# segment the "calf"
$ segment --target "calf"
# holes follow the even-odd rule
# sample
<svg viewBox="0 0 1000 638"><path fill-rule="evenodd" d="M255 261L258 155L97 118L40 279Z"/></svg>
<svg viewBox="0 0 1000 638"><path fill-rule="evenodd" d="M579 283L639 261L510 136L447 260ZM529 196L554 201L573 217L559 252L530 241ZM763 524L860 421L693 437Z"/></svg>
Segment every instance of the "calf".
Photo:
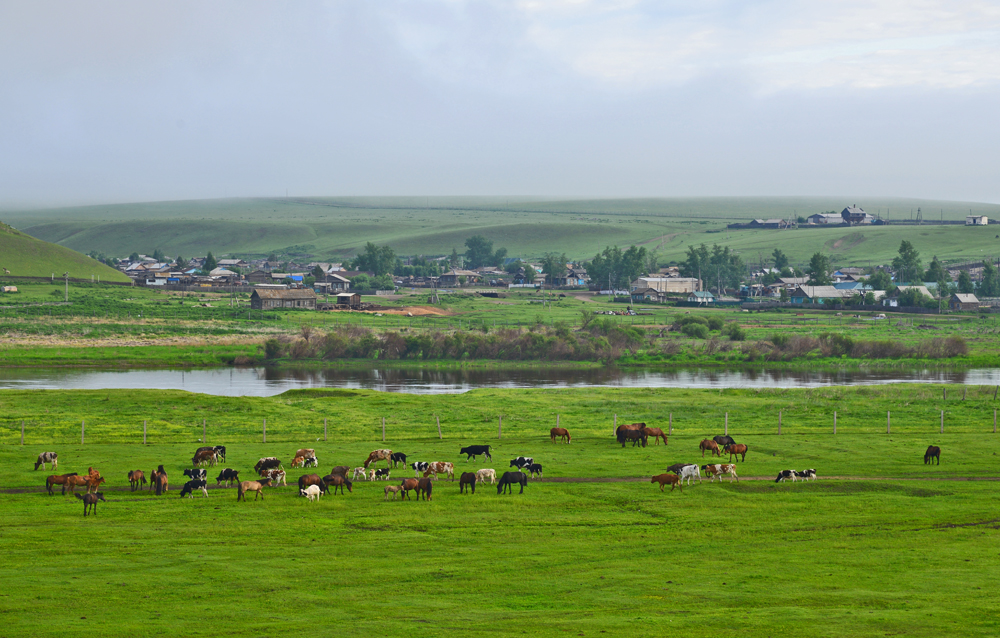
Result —
<svg viewBox="0 0 1000 638"><path fill-rule="evenodd" d="M273 486L283 485L287 486L286 479L286 472L281 469L269 469L264 471L260 474L263 478L267 478L271 481Z"/></svg>
<svg viewBox="0 0 1000 638"><path fill-rule="evenodd" d="M217 478L217 488L225 480L227 487L231 487L234 482L239 482L239 471L228 468L222 470Z"/></svg>
<svg viewBox="0 0 1000 638"><path fill-rule="evenodd" d="M932 465L935 459L936 459L938 466L940 463L940 456L941 452L940 447L936 446L929 446L925 452L924 461L925 465L931 463Z"/></svg>
<svg viewBox="0 0 1000 638"><path fill-rule="evenodd" d="M533 463L526 468L530 474L533 479L537 473L540 478L542 475L542 464Z"/></svg>
<svg viewBox="0 0 1000 638"><path fill-rule="evenodd" d="M313 456L309 457L306 457L303 464L304 468L314 467L318 467L319 465L317 457Z"/></svg>
<svg viewBox="0 0 1000 638"><path fill-rule="evenodd" d="M254 469L259 475L263 476L262 472L265 470L279 468L281 467L281 461L276 457L263 457L255 464Z"/></svg>
<svg viewBox="0 0 1000 638"><path fill-rule="evenodd" d="M296 468L304 466L305 461L305 457L297 456L293 458L291 465L292 468Z"/></svg>
<svg viewBox="0 0 1000 638"><path fill-rule="evenodd" d="M197 468L193 469L185 469L182 474L193 480L203 480L207 479L207 470L203 468Z"/></svg>
<svg viewBox="0 0 1000 638"><path fill-rule="evenodd" d="M415 477L418 478L420 473L425 471L429 468L429 463L425 462L412 462L411 467L415 472Z"/></svg>
<svg viewBox="0 0 1000 638"><path fill-rule="evenodd" d="M735 479L738 483L738 477L736 473L735 465L731 464L711 464L701 466L701 470L703 470L707 476L711 477L710 482L713 482L717 476L721 483L723 474L729 474L731 477L731 482Z"/></svg>
<svg viewBox="0 0 1000 638"><path fill-rule="evenodd" d="M472 494L475 494L476 474L471 472L463 472L460 478L460 493L465 492L467 486L470 489Z"/></svg>
<svg viewBox="0 0 1000 638"><path fill-rule="evenodd" d="M690 486L693 478L698 478L700 484L701 480L699 466L695 465L687 465L682 468L678 474L681 481L687 479Z"/></svg>
<svg viewBox="0 0 1000 638"><path fill-rule="evenodd" d="M352 480L359 480L357 479L366 480L367 476L366 468L361 467L357 467L353 469Z"/></svg>
<svg viewBox="0 0 1000 638"><path fill-rule="evenodd" d="M808 469L801 472L796 472L796 477L805 480L812 480L816 479L816 473L815 469Z"/></svg>
<svg viewBox="0 0 1000 638"><path fill-rule="evenodd" d="M515 467L519 469L522 469L532 464L534 459L531 457L526 457L520 456L510 461L509 467Z"/></svg>
<svg viewBox="0 0 1000 638"><path fill-rule="evenodd" d="M388 480L390 476L390 468L385 468L381 469L374 470L374 480Z"/></svg>
<svg viewBox="0 0 1000 638"><path fill-rule="evenodd" d="M485 468L478 470L475 474L477 483L485 483L488 479L491 484L496 484L496 473L494 469Z"/></svg>
<svg viewBox="0 0 1000 638"><path fill-rule="evenodd" d="M84 512L85 518L88 514L88 508L92 507L94 515L96 516L97 501L102 501L106 502L101 491L94 493L88 493L84 495L74 493L76 498L83 501L84 505Z"/></svg>
<svg viewBox="0 0 1000 638"><path fill-rule="evenodd" d="M683 484L678 476L674 474L667 473L663 474L657 475L651 478L651 483L659 483L661 487L661 492L663 492L666 484L671 484L671 491L673 491L675 487L680 487L683 491Z"/></svg>
<svg viewBox="0 0 1000 638"><path fill-rule="evenodd" d="M526 486L528 478L527 475L522 472L510 472L508 471L503 474L498 485L498 495L505 493L509 490L512 495L512 484L520 484L520 490L519 494L523 494L524 487Z"/></svg>
<svg viewBox="0 0 1000 638"><path fill-rule="evenodd" d="M392 500L396 500L397 494L403 490L402 486L390 485L386 485L384 488L384 500L388 500L389 494L392 493Z"/></svg>
<svg viewBox="0 0 1000 638"><path fill-rule="evenodd" d="M195 458L199 454L203 452L214 452L218 460L225 461L226 459L226 447L221 445L211 446L201 447L197 449L195 453Z"/></svg>
<svg viewBox="0 0 1000 638"><path fill-rule="evenodd" d="M57 468L58 460L58 454L55 452L44 452L39 454L34 465L34 471L40 468L45 469L45 463L51 463L51 469L54 470ZM96 511L96 504L95 506L95 513Z"/></svg>
<svg viewBox="0 0 1000 638"><path fill-rule="evenodd" d="M243 500L246 503L246 493L250 491L255 491L255 502L259 496L263 500L262 488L266 486L270 486L271 480L265 477L260 479L259 481L244 481L239 484L237 501Z"/></svg>
<svg viewBox="0 0 1000 638"><path fill-rule="evenodd" d="M797 480L797 475L795 470L784 470L780 471L775 481L777 483L789 479L793 481Z"/></svg>
<svg viewBox="0 0 1000 638"><path fill-rule="evenodd" d="M193 490L199 489L203 492L204 496L208 498L207 487L207 481L203 479L196 479L185 482L180 495L182 499L186 494L193 498Z"/></svg>
<svg viewBox="0 0 1000 638"><path fill-rule="evenodd" d="M392 454L390 458L391 463L392 467L397 467L401 463L405 467L407 464L407 456L405 453L401 453L397 452Z"/></svg>
<svg viewBox="0 0 1000 638"><path fill-rule="evenodd" d="M317 485L313 484L299 491L301 496L305 496L309 501L316 501L321 495L321 488Z"/></svg>
<svg viewBox="0 0 1000 638"><path fill-rule="evenodd" d="M437 474L441 473L445 474L452 480L454 480L454 467L452 463L448 462L433 462L428 464L428 466L424 473L424 477L432 475L437 479Z"/></svg>
<svg viewBox="0 0 1000 638"><path fill-rule="evenodd" d="M477 445L460 448L460 454L467 454L467 461L477 458L478 455L484 455L487 459L491 460L491 445Z"/></svg>

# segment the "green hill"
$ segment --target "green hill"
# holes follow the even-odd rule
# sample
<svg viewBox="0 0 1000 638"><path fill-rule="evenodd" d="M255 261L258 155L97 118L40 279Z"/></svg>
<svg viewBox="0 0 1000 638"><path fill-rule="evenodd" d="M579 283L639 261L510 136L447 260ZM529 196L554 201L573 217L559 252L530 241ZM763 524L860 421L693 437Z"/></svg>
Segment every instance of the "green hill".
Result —
<svg viewBox="0 0 1000 638"><path fill-rule="evenodd" d="M128 281L128 277L116 270L68 248L40 240L20 232L5 224L0 223L0 267L9 271L11 276L49 277L54 273L58 276L65 272L69 273L70 277L83 279L98 276L104 281ZM0 270L0 276L6 276L3 270Z"/></svg>

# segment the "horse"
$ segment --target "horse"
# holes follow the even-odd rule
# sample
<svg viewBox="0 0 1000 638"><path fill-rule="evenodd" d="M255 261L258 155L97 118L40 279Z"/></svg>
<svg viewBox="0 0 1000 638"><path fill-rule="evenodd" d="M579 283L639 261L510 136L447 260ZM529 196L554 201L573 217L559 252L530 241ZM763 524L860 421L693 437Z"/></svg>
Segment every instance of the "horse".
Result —
<svg viewBox="0 0 1000 638"><path fill-rule="evenodd" d="M569 432L566 428L555 427L550 429L550 437L552 442L555 443L557 442L557 437L561 440L565 439L567 444L571 443L571 436Z"/></svg>
<svg viewBox="0 0 1000 638"><path fill-rule="evenodd" d="M653 428L647 427L643 429L643 430L647 437L654 439L656 445L658 445L661 438L666 446L668 443L666 434L659 428Z"/></svg>
<svg viewBox="0 0 1000 638"><path fill-rule="evenodd" d="M634 447L641 442L641 447L646 447L647 441L647 436L644 431L645 427L645 423L637 423L628 425L624 424L620 426L616 429L616 439L624 449L626 441L632 441Z"/></svg>
<svg viewBox="0 0 1000 638"><path fill-rule="evenodd" d="M65 493L65 482L68 477L78 475L75 472L62 475L51 475L46 478L46 490L50 495L54 495L53 486L56 485L63 485L63 493Z"/></svg>
<svg viewBox="0 0 1000 638"><path fill-rule="evenodd" d="M471 472L463 472L460 478L460 493L465 492L467 485L472 494L475 494L476 474Z"/></svg>
<svg viewBox="0 0 1000 638"><path fill-rule="evenodd" d="M325 481L317 474L301 475L298 480L298 485L300 492L313 485L319 486L321 493L324 493L328 491L328 487Z"/></svg>
<svg viewBox="0 0 1000 638"><path fill-rule="evenodd" d="M259 496L263 500L262 488L266 486L270 486L271 482L270 478L263 478L256 481L244 481L239 484L237 501L239 502L241 499L246 503L246 493L249 491L255 491L255 502Z"/></svg>
<svg viewBox="0 0 1000 638"><path fill-rule="evenodd" d="M733 456L742 456L741 460L745 462L745 456L749 448L744 444L727 444L723 450L724 453L729 453L731 464L733 460Z"/></svg>
<svg viewBox="0 0 1000 638"><path fill-rule="evenodd" d="M683 492L683 485L679 477L674 474L667 473L658 475L652 477L650 483L659 483L661 488L662 493L666 484L672 484L671 492L676 487L680 487Z"/></svg>
<svg viewBox="0 0 1000 638"><path fill-rule="evenodd" d="M88 493L96 491L99 484L105 482L104 477L96 478L90 475L82 476L74 474L66 477L62 492L64 495L68 487L70 492L75 494L75 487L80 486L86 486Z"/></svg>
<svg viewBox="0 0 1000 638"><path fill-rule="evenodd" d="M718 444L714 440L708 439L704 439L699 443L699 448L702 453L703 459L706 451L711 451L714 456L721 456Z"/></svg>
<svg viewBox="0 0 1000 638"><path fill-rule="evenodd" d="M418 499L419 502L422 493L424 495L424 499L428 501L431 500L433 481L429 478L420 478L418 482L416 490Z"/></svg>
<svg viewBox="0 0 1000 638"><path fill-rule="evenodd" d="M386 485L384 488L384 500L388 500L390 492L392 495L392 500L396 500L396 498L399 492L402 491L402 487L393 485Z"/></svg>
<svg viewBox="0 0 1000 638"><path fill-rule="evenodd" d="M508 489L512 495L513 491L512 484L520 484L520 490L519 494L523 494L524 487L527 483L528 479L527 475L522 472L505 472L502 476L498 485L498 495L505 493Z"/></svg>
<svg viewBox="0 0 1000 638"><path fill-rule="evenodd" d="M408 500L410 499L409 494L409 490L416 490L418 487L419 479L415 478L408 478L401 481L400 488L403 492L403 498Z"/></svg>
<svg viewBox="0 0 1000 638"><path fill-rule="evenodd" d="M348 473L352 469L348 466L334 466L330 472L330 475L341 475L347 477Z"/></svg>
<svg viewBox="0 0 1000 638"><path fill-rule="evenodd" d="M45 469L45 464L50 462L52 471L53 470L57 469L58 461L58 454L55 452L44 452L39 454L34 465L34 471L40 468Z"/></svg>
<svg viewBox="0 0 1000 638"><path fill-rule="evenodd" d="M84 512L85 518L88 514L88 510L91 506L96 517L97 502L102 501L106 502L101 491L94 493L89 493L82 495L73 493L76 498L83 501L84 507Z"/></svg>
<svg viewBox="0 0 1000 638"><path fill-rule="evenodd" d="M128 471L128 480L132 491L134 492L147 482L144 474L142 470Z"/></svg>
<svg viewBox="0 0 1000 638"><path fill-rule="evenodd" d="M939 466L940 462L940 455L941 451L939 446L928 446L924 456L924 464L933 464L933 460L936 459Z"/></svg>
<svg viewBox="0 0 1000 638"><path fill-rule="evenodd" d="M167 474L162 464L161 463L151 478L155 486L155 494L158 496L168 491L169 487Z"/></svg>
<svg viewBox="0 0 1000 638"><path fill-rule="evenodd" d="M345 486L348 492L352 492L352 482L344 476L339 474L330 475L328 483L329 486L333 486L333 494L337 494L337 488L340 487L340 492L343 496Z"/></svg>

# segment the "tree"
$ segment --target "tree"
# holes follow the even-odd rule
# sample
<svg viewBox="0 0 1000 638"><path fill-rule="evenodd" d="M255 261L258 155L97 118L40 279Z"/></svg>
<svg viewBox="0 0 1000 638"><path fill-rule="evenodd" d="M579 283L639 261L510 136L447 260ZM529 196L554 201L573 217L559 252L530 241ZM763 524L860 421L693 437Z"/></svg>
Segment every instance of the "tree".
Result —
<svg viewBox="0 0 1000 638"><path fill-rule="evenodd" d="M925 295L916 287L911 287L900 293L897 299L899 306L914 307L924 306L933 301Z"/></svg>
<svg viewBox="0 0 1000 638"><path fill-rule="evenodd" d="M867 291L864 296L864 305L874 305L876 302L875 296L873 291Z"/></svg>
<svg viewBox="0 0 1000 638"><path fill-rule="evenodd" d="M457 252L457 250L453 247L453 251L449 259L449 268L454 270L462 267L462 263L461 258Z"/></svg>
<svg viewBox="0 0 1000 638"><path fill-rule="evenodd" d="M979 296L984 297L996 297L1000 296L1000 281L998 277L997 269L988 259L983 262L982 278L978 288Z"/></svg>
<svg viewBox="0 0 1000 638"><path fill-rule="evenodd" d="M165 257L162 251L158 248L154 250L152 257L159 263L164 261Z"/></svg>
<svg viewBox="0 0 1000 638"><path fill-rule="evenodd" d="M379 247L368 241L362 254L358 255L353 262L355 270L372 272L377 276L388 274L392 273L397 261L394 251L388 246Z"/></svg>
<svg viewBox="0 0 1000 638"><path fill-rule="evenodd" d="M659 260L657 251L653 250L647 252L646 263L645 270L647 274L652 275L659 272Z"/></svg>
<svg viewBox="0 0 1000 638"><path fill-rule="evenodd" d="M869 277L867 278L865 283L874 290L881 290L889 292L894 288L892 280L889 274L883 270L879 270Z"/></svg>
<svg viewBox="0 0 1000 638"><path fill-rule="evenodd" d="M133 252L129 257L130 262L135 262L139 260L139 255L137 252Z"/></svg>
<svg viewBox="0 0 1000 638"><path fill-rule="evenodd" d="M704 243L698 249L689 244L685 260L680 264L679 269L682 276L702 279L704 273L707 275L708 267L710 264L710 254Z"/></svg>
<svg viewBox="0 0 1000 638"><path fill-rule="evenodd" d="M785 278L790 278L794 276L792 270L787 265L780 270L780 277Z"/></svg>
<svg viewBox="0 0 1000 638"><path fill-rule="evenodd" d="M475 269L491 264L493 259L493 242L480 235L475 235L465 240L465 244L467 248L465 255L465 261L468 267Z"/></svg>
<svg viewBox="0 0 1000 638"><path fill-rule="evenodd" d="M185 270L188 266L188 262L182 256L178 255L175 260L176 265L179 270Z"/></svg>
<svg viewBox="0 0 1000 638"><path fill-rule="evenodd" d="M216 260L211 252L208 252L203 267L203 271L209 272L215 269L218 265Z"/></svg>
<svg viewBox="0 0 1000 638"><path fill-rule="evenodd" d="M614 289L619 289L623 286L626 286L643 273L647 260L647 254L644 247L637 247L633 245L623 253L618 247L606 247L603 252L596 255L592 261L583 264L592 281L600 286L609 285Z"/></svg>
<svg viewBox="0 0 1000 638"><path fill-rule="evenodd" d="M967 271L963 270L959 272L958 281L958 292L965 294L972 294L974 291L974 285L970 276Z"/></svg>
<svg viewBox="0 0 1000 638"><path fill-rule="evenodd" d="M788 302L789 296L787 288L782 287L779 292L779 300L782 302Z"/></svg>
<svg viewBox="0 0 1000 638"><path fill-rule="evenodd" d="M947 271L943 267L941 263L935 255L923 277L923 281L930 282L940 282L946 277L948 277Z"/></svg>
<svg viewBox="0 0 1000 638"><path fill-rule="evenodd" d="M913 282L918 280L921 274L921 263L918 252L908 240L902 240L897 257L893 259L892 266L897 274L897 281L901 284Z"/></svg>
<svg viewBox="0 0 1000 638"><path fill-rule="evenodd" d="M824 286L833 284L829 274L831 267L829 258L818 251L811 258L807 271L809 275L808 285L815 286Z"/></svg>
<svg viewBox="0 0 1000 638"><path fill-rule="evenodd" d="M311 272L312 276L316 279L325 279L326 273L320 265L316 265Z"/></svg>
<svg viewBox="0 0 1000 638"><path fill-rule="evenodd" d="M564 253L560 255L555 253L545 253L541 263L542 267L542 272L548 276L549 284L554 283L554 278L562 276L566 270L567 257Z"/></svg>
<svg viewBox="0 0 1000 638"><path fill-rule="evenodd" d="M274 253L272 253L268 256L267 261L274 262L278 261L278 256Z"/></svg>
<svg viewBox="0 0 1000 638"><path fill-rule="evenodd" d="M773 250L772 256L774 260L774 268L780 271L788 267L789 263L788 257L781 250L777 248Z"/></svg>
<svg viewBox="0 0 1000 638"><path fill-rule="evenodd" d="M737 287L742 279L745 271L745 267L741 259L727 247L713 245L711 253L703 243L700 247L689 246L685 261L681 262L679 269L682 275L688 277L694 277L702 280L702 287L711 287L712 282L720 288Z"/></svg>

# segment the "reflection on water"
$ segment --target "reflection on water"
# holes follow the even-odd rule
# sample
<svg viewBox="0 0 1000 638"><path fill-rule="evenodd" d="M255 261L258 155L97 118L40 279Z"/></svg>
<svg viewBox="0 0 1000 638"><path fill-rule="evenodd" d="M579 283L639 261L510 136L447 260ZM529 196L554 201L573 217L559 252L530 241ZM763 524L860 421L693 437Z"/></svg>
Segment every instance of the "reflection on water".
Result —
<svg viewBox="0 0 1000 638"><path fill-rule="evenodd" d="M193 370L153 370L101 371L70 369L0 369L0 389L174 389L225 396L270 396L290 389L334 387L426 394L463 392L476 388L652 387L719 388L787 388L908 382L1000 385L1000 369L978 369L959 371L923 370L891 371L817 371L761 369L735 370L698 369L674 370L645 370L609 368L575 369L558 368L504 369L327 368L323 369L269 368L236 368Z"/></svg>

